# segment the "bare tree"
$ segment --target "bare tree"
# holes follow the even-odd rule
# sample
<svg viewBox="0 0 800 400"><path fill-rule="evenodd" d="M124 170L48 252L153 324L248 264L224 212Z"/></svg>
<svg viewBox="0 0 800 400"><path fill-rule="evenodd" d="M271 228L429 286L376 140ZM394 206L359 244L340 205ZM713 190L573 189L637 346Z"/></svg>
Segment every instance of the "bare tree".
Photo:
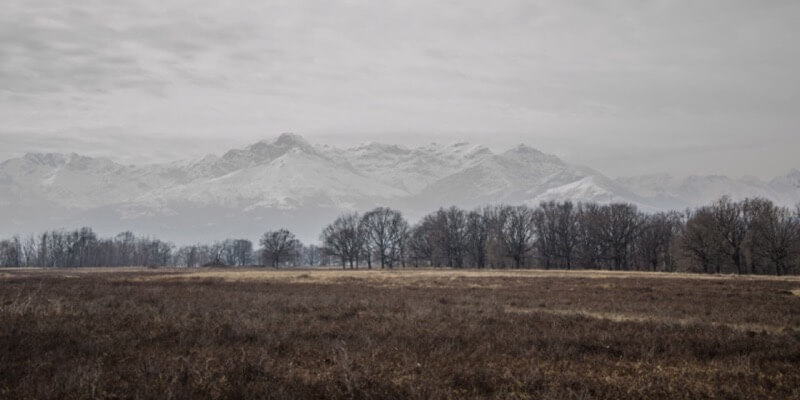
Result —
<svg viewBox="0 0 800 400"><path fill-rule="evenodd" d="M487 210L485 209L482 211L471 211L466 217L466 227L465 238L466 252L469 257L469 261L470 265L479 268L485 268L487 265L487 246L490 236L490 223L487 217Z"/></svg>
<svg viewBox="0 0 800 400"><path fill-rule="evenodd" d="M533 223L536 235L535 246L539 258L542 265L547 269L555 265L557 254L557 218L556 203L552 201L550 202L542 202L537 210L535 210L533 216Z"/></svg>
<svg viewBox="0 0 800 400"><path fill-rule="evenodd" d="M251 241L246 239L236 239L232 241L231 248L233 265L242 266L248 265L252 263L253 259L253 245Z"/></svg>
<svg viewBox="0 0 800 400"><path fill-rule="evenodd" d="M219 267L235 265L235 257L234 259L232 240L228 239L222 241L214 242L210 247L212 258L211 265Z"/></svg>
<svg viewBox="0 0 800 400"><path fill-rule="evenodd" d="M800 218L797 214L793 214L788 208L773 205L762 210L761 214L755 221L754 228L757 241L756 252L770 261L774 267L776 275L787 275L793 267L792 262L796 260L800 252Z"/></svg>
<svg viewBox="0 0 800 400"><path fill-rule="evenodd" d="M743 245L746 251L746 261L748 270L752 274L758 273L762 266L766 262L758 250L760 237L758 237L756 226L759 218L769 209L774 206L771 200L760 198L746 199L742 202L742 215L747 228L747 233L745 237Z"/></svg>
<svg viewBox="0 0 800 400"><path fill-rule="evenodd" d="M748 229L741 204L732 201L728 196L723 196L710 207L714 217L714 227L724 244L721 249L732 261L738 274L743 274L743 245Z"/></svg>
<svg viewBox="0 0 800 400"><path fill-rule="evenodd" d="M578 211L578 253L582 260L581 262L585 268L602 268L602 264L608 253L608 243L604 242L602 236L600 227L602 222L600 216L601 210L601 206L595 203L579 204Z"/></svg>
<svg viewBox="0 0 800 400"><path fill-rule="evenodd" d="M18 267L22 266L22 247L18 236L14 236L13 239L0 241L0 266L5 267Z"/></svg>
<svg viewBox="0 0 800 400"><path fill-rule="evenodd" d="M721 273L719 259L721 239L715 226L715 219L713 211L708 207L701 207L693 212L689 212L689 217L680 242L681 248L700 264L703 273L709 273L714 272ZM711 269L712 265L715 267L713 271Z"/></svg>
<svg viewBox="0 0 800 400"><path fill-rule="evenodd" d="M625 204L615 203L601 207L601 219L599 230L602 234L601 238L609 244L610 256L615 270L626 270L629 266L629 257L634 238L638 231L641 216L636 207L630 204Z"/></svg>
<svg viewBox="0 0 800 400"><path fill-rule="evenodd" d="M306 265L311 266L315 266L320 265L321 261L321 250L315 245L308 245L303 248L303 261Z"/></svg>
<svg viewBox="0 0 800 400"><path fill-rule="evenodd" d="M181 246L176 252L174 256L173 263L176 266L195 267L199 266L198 246Z"/></svg>
<svg viewBox="0 0 800 400"><path fill-rule="evenodd" d="M29 267L33 267L38 265L38 250L36 246L36 240L34 236L30 235L24 240L22 245L22 249L24 256L24 265Z"/></svg>
<svg viewBox="0 0 800 400"><path fill-rule="evenodd" d="M464 266L466 231L466 212L454 206L447 209L442 208L435 212L428 220L430 223L430 232L434 245L434 259L441 259L441 264L453 268L460 268Z"/></svg>
<svg viewBox="0 0 800 400"><path fill-rule="evenodd" d="M680 214L673 212L661 212L644 216L642 218L642 223L636 239L636 248L641 258L641 262L653 271L660 267L668 268L672 264L671 255L671 247L674 237L679 231L681 224Z"/></svg>
<svg viewBox="0 0 800 400"><path fill-rule="evenodd" d="M433 215L427 215L415 226L411 229L407 243L410 257L415 266L419 266L423 261L427 266L436 266L434 258L435 246L435 226L436 222Z"/></svg>
<svg viewBox="0 0 800 400"><path fill-rule="evenodd" d="M536 249L546 269L555 266L571 269L577 247L579 243L580 225L579 213L573 203L568 201L560 203L552 202L542 202L539 207L534 213L534 224L536 232Z"/></svg>
<svg viewBox="0 0 800 400"><path fill-rule="evenodd" d="M363 252L365 237L358 213L351 213L340 216L323 230L320 237L325 252L340 259L343 269L348 262L351 269L358 264L359 257Z"/></svg>
<svg viewBox="0 0 800 400"><path fill-rule="evenodd" d="M135 250L135 236L131 231L126 231L117 235L115 239L118 244L118 249L120 260L122 265L133 265L133 254Z"/></svg>
<svg viewBox="0 0 800 400"><path fill-rule="evenodd" d="M601 261L609 267L615 270L625 270L629 268L634 241L641 223L641 214L633 204L614 203L609 205L586 204L580 210L580 233L583 238L581 245L583 254L589 267L597 267Z"/></svg>
<svg viewBox="0 0 800 400"><path fill-rule="evenodd" d="M262 248L262 257L264 265L270 265L275 268L279 267L282 263L290 262L298 256L298 249L302 246L300 242L293 233L285 229L281 229L276 231L269 231L264 234L260 241Z"/></svg>
<svg viewBox="0 0 800 400"><path fill-rule="evenodd" d="M567 201L556 205L557 212L556 239L558 254L562 261L562 265L567 269L572 269L572 264L575 257L576 249L580 241L580 229L579 225L580 221L578 211L572 202Z"/></svg>
<svg viewBox="0 0 800 400"><path fill-rule="evenodd" d="M365 242L369 249L373 250L377 255L382 268L388 267L392 269L397 261L403 262L404 248L405 241L408 230L408 225L400 212L395 210L383 207L379 207L365 214L361 220L361 224L366 240Z"/></svg>
<svg viewBox="0 0 800 400"><path fill-rule="evenodd" d="M505 251L506 255L513 260L515 268L520 268L525 265L527 257L531 251L533 246L534 231L533 226L533 210L526 206L506 206L501 208L499 230L498 235Z"/></svg>

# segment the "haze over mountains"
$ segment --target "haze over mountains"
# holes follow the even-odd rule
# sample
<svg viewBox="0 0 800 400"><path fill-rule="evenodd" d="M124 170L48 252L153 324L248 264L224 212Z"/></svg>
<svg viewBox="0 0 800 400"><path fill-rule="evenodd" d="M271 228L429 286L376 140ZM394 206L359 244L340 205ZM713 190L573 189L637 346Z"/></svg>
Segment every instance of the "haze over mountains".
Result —
<svg viewBox="0 0 800 400"><path fill-rule="evenodd" d="M416 148L374 143L346 149L312 144L296 134L283 134L276 138L257 142L243 149L230 150L223 155L163 164L124 165L102 158L92 158L74 154L30 154L0 163L0 236L87 225L107 234L130 230L182 243L232 237L255 238L266 230L287 226L305 241L315 241L322 227L344 210L364 210L380 205L399 208L412 220L441 206L456 205L469 208L491 203L535 204L547 200L560 200L633 203L648 211L704 205L727 193L734 198L765 197L785 206L800 203L800 171L795 170L766 182L755 178L738 179L722 176L692 176L680 180L664 174L612 179L590 168L575 166L523 144L498 154L485 147L468 143L434 144Z"/></svg>

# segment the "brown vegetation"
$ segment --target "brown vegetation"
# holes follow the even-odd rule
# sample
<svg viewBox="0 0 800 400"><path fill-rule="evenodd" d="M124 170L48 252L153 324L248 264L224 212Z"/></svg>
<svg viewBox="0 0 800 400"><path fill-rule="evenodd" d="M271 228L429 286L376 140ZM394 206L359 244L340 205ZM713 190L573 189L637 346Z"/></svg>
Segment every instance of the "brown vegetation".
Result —
<svg viewBox="0 0 800 400"><path fill-rule="evenodd" d="M0 398L684 398L800 398L800 280L794 278L718 277L638 273L531 271L309 271L220 270L198 271L129 269L96 271L79 270L3 270L0 274Z"/></svg>

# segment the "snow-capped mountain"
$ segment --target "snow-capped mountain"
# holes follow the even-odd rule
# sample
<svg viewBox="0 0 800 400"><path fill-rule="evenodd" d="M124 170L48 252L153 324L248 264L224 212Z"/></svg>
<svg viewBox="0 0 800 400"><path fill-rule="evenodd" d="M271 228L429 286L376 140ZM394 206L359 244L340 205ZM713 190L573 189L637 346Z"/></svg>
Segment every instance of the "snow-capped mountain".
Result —
<svg viewBox="0 0 800 400"><path fill-rule="evenodd" d="M30 154L0 163L0 217L5 223L0 226L0 235L35 232L56 227L92 226L109 234L128 229L181 241L210 240L228 236L256 237L266 230L286 226L296 231L303 240L315 240L322 227L343 210L363 210L380 205L401 208L412 220L441 206L473 207L488 203L535 204L549 200L561 200L634 203L646 210L683 207L707 203L724 194L740 197L766 197L782 204L792 204L800 200L800 170L768 182L713 176L677 180L664 174L613 180L590 168L575 166L523 144L500 154L482 146L460 143L443 145L433 144L417 148L373 143L345 149L312 144L296 134L285 134L216 156L163 164L123 165L110 160L70 154Z"/></svg>
<svg viewBox="0 0 800 400"><path fill-rule="evenodd" d="M736 179L720 175L699 176L693 175L683 179L678 179L666 174L649 175L616 179L618 183L643 197L648 204L661 209L678 209L700 205L708 204L725 195L729 196L735 200L758 197L770 199L776 203L787 206L792 206L800 203L800 171L793 169L786 175L774 178L770 181L763 181L757 178L749 177Z"/></svg>

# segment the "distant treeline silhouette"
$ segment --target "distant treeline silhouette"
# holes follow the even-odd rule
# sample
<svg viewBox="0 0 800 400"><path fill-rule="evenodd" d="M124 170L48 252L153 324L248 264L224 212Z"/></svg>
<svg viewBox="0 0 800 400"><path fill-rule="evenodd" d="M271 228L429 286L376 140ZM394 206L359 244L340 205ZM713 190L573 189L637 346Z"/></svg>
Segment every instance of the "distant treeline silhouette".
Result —
<svg viewBox="0 0 800 400"><path fill-rule="evenodd" d="M125 232L111 238L99 238L89 227L73 231L54 231L24 238L17 236L0 242L0 265L4 267L78 267L151 266L156 267L241 266L256 265L277 267L298 266L339 266L343 268L393 268L404 267L592 269L787 275L800 272L800 206L793 210L764 199L747 199L739 202L723 197L710 205L684 211L645 213L633 205L620 203L608 204L560 202L543 202L538 207L497 205L468 210L453 207L440 209L423 217L416 225L410 225L399 210L380 207L363 214L346 212L324 228L320 236L321 245L304 245L287 229L268 231L260 238L258 250L248 239L228 239L210 244L177 247L170 243Z"/></svg>

